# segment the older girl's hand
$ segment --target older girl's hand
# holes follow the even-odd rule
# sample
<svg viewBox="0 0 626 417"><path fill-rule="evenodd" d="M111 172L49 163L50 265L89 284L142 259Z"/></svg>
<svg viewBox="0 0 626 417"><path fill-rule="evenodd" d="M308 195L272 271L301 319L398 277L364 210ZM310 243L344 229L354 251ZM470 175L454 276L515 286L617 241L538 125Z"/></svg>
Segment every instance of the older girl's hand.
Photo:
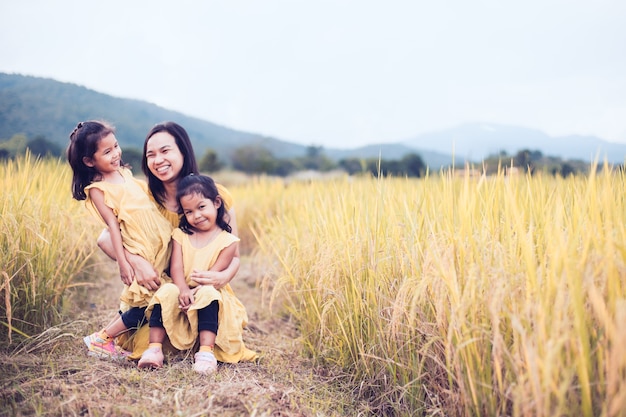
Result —
<svg viewBox="0 0 626 417"><path fill-rule="evenodd" d="M132 254L125 250L126 258L134 271L134 278L138 284L149 290L153 291L159 288L160 284L160 278L157 272L151 264L139 255ZM111 236L108 229L104 229L97 240L97 244L104 253L112 259L116 261L115 251L111 240Z"/></svg>
<svg viewBox="0 0 626 417"><path fill-rule="evenodd" d="M134 275L134 271L130 263L125 260L121 261L123 262L118 262L119 266L120 276L123 283L128 286L132 284L133 279Z"/></svg>
<svg viewBox="0 0 626 417"><path fill-rule="evenodd" d="M134 272L134 278L138 284L149 290L154 291L158 289L160 285L159 275L152 264L139 255L127 254L128 262L132 265Z"/></svg>

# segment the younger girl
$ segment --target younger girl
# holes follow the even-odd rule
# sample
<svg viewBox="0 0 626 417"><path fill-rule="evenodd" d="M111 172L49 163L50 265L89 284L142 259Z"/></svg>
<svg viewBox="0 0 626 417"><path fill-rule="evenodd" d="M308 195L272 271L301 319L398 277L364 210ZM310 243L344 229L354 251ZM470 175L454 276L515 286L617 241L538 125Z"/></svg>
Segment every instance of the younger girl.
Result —
<svg viewBox="0 0 626 417"><path fill-rule="evenodd" d="M72 188L73 197L77 200L86 200L86 207L108 227L119 268L120 275L125 287L121 296L122 303L129 308L100 331L85 337L84 341L88 348L90 355L118 359L123 359L129 354L115 345L114 338L127 329L140 325L144 318L144 312L153 293L138 284L134 279L134 272L126 256L127 252L139 255L152 263L157 271L162 272L167 265L171 249L169 244L172 226L159 212L153 201L148 197L146 184L133 178L131 171L124 166L121 159L121 151L112 127L101 121L88 121L79 123L70 135L70 143L67 150L67 157L73 171Z"/></svg>
<svg viewBox="0 0 626 417"><path fill-rule="evenodd" d="M170 272L173 283L163 285L155 294L148 308L151 312L150 321L150 346L143 354L137 365L141 368L162 368L164 358L162 347L166 334L175 349L184 350L193 348L199 338L199 350L195 355L194 371L203 374L213 373L217 368L217 359L233 362L230 355L243 353L242 329L248 323L244 306L237 300L228 284L219 290L211 285L200 285L189 276L196 270L220 271L228 267L237 254L239 238L232 234L225 208L214 182L210 177L199 175L190 175L179 180L176 198L183 214L179 226L172 234L172 249Z"/></svg>

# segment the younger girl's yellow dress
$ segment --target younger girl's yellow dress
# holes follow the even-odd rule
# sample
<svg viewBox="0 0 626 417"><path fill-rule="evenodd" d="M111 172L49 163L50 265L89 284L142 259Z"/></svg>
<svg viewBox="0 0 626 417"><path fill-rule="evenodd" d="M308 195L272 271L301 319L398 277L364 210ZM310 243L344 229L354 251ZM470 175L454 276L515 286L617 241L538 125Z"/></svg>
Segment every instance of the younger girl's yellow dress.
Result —
<svg viewBox="0 0 626 417"><path fill-rule="evenodd" d="M121 167L119 171L125 182L118 184L102 181L95 182L84 188L87 195L86 206L89 211L104 222L93 202L89 197L88 189L97 188L104 193L105 204L112 209L119 223L124 247L128 252L139 255L150 262L159 273L162 283L168 281L168 276L161 273L168 267L171 251L170 243L172 227L170 223L161 213L149 195L146 183L134 178L131 171ZM123 306L132 307L146 307L153 296L153 292L139 285L134 281L130 286L125 286L120 298Z"/></svg>
<svg viewBox="0 0 626 417"><path fill-rule="evenodd" d="M198 322L197 311L207 306L215 300L219 300L218 329L214 351L217 361L232 363L256 358L256 353L246 348L243 339L243 328L247 325L248 317L244 306L236 297L229 284L217 291L213 286L203 286L194 294L194 302L185 314L179 307L179 289L174 283L167 283L158 288L148 308L150 312L155 304L161 304L163 324L170 342L172 346L179 350L186 350L194 347L198 338ZM183 256L183 267L186 281L190 288L198 287L197 283L191 280L189 276L193 270L208 270L213 266L222 250L234 243L239 241L239 238L225 231L221 231L214 239L202 248L195 248L191 243L190 236L177 227L172 234L172 238L181 245Z"/></svg>

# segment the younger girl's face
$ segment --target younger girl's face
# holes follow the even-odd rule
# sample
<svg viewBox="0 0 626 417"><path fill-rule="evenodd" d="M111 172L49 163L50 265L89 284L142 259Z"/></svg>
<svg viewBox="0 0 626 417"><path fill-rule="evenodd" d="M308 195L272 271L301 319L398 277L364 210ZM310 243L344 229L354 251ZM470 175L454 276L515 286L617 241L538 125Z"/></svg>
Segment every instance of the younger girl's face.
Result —
<svg viewBox="0 0 626 417"><path fill-rule="evenodd" d="M98 172L103 175L118 171L120 167L122 151L114 134L110 132L110 134L99 140L97 150L91 158L87 157L83 157L83 163L88 166L94 168Z"/></svg>
<svg viewBox="0 0 626 417"><path fill-rule="evenodd" d="M167 132L162 131L156 133L149 138L146 145L146 153L147 165L149 169L156 178L165 183L178 180L184 163L184 158L173 136Z"/></svg>
<svg viewBox="0 0 626 417"><path fill-rule="evenodd" d="M218 227L216 223L217 211L221 204L221 201L218 197L215 202L199 194L192 194L181 197L180 202L182 209L188 223L195 229L199 231L210 231Z"/></svg>

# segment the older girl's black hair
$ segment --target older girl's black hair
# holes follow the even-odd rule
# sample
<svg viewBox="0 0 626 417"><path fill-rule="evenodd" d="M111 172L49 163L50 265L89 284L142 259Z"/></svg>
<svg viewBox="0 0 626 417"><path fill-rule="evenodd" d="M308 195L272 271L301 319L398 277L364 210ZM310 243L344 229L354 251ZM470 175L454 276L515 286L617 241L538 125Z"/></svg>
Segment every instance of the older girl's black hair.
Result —
<svg viewBox="0 0 626 417"><path fill-rule="evenodd" d="M75 200L86 200L85 187L92 183L96 179L99 174L95 168L87 166L83 161L85 157L92 158L98 148L98 144L101 139L112 133L116 133L114 127L102 121L91 120L93 121L79 122L70 135L70 142L66 152L68 161L73 171L72 186L72 195ZM124 166L123 161L120 165Z"/></svg>

